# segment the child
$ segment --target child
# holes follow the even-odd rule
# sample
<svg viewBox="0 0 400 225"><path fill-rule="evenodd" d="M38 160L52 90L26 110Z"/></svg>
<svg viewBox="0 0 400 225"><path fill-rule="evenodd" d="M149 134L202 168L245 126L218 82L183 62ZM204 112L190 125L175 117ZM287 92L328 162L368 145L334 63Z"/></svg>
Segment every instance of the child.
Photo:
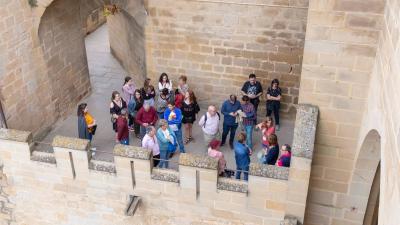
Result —
<svg viewBox="0 0 400 225"><path fill-rule="evenodd" d="M178 90L180 89L176 89L175 92L175 107L179 108L180 109L181 109L184 98L184 94L183 94Z"/></svg>
<svg viewBox="0 0 400 225"><path fill-rule="evenodd" d="M117 125L117 138L118 142L124 145L129 145L129 138L128 119L128 114L126 109L125 108L121 110L121 114L118 117L116 121Z"/></svg>
<svg viewBox="0 0 400 225"><path fill-rule="evenodd" d="M287 144L284 144L281 148L281 155L276 165L282 167L290 167L291 153L291 146Z"/></svg>
<svg viewBox="0 0 400 225"><path fill-rule="evenodd" d="M268 149L269 147L268 136L272 135L270 134L275 134L275 128L271 117L267 117L265 121L257 125L256 127L261 130L262 134L262 145L264 149Z"/></svg>

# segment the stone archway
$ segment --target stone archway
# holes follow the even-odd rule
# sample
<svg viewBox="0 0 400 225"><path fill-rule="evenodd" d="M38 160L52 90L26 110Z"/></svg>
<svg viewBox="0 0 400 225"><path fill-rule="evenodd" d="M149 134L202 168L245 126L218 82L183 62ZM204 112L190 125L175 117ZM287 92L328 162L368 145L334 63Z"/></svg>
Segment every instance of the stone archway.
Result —
<svg viewBox="0 0 400 225"><path fill-rule="evenodd" d="M353 220L357 220L357 224L370 225L377 225L379 203L380 181L381 142L381 135L375 130L370 130L366 136L362 144L358 155L350 185L350 192L348 198L350 201L354 201L348 211L358 215L359 216Z"/></svg>

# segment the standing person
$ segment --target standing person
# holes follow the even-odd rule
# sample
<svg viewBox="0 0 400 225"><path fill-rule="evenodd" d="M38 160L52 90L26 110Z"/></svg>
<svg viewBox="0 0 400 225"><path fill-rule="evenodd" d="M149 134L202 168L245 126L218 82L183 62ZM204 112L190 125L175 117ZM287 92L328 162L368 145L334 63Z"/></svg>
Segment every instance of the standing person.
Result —
<svg viewBox="0 0 400 225"><path fill-rule="evenodd" d="M268 149L269 145L268 139L269 135L274 134L275 134L275 129L272 118L270 117L266 117L266 120L263 122L257 125L257 129L258 128L261 130L262 134L262 145L264 149Z"/></svg>
<svg viewBox="0 0 400 225"><path fill-rule="evenodd" d="M251 149L253 149L252 138L253 130L254 124L255 126L256 113L255 108L251 102L250 104L250 98L247 96L243 96L242 99L243 103L242 104L242 109L246 116L246 117L243 118L243 125L247 136L246 141L247 146Z"/></svg>
<svg viewBox="0 0 400 225"><path fill-rule="evenodd" d="M189 89L189 87L187 83L187 77L184 75L183 75L179 77L178 84L178 89L181 94L185 96L186 93Z"/></svg>
<svg viewBox="0 0 400 225"><path fill-rule="evenodd" d="M180 151L181 153L185 153L185 151L182 138L182 113L180 109L175 107L174 103L172 102L168 104L168 108L166 110L164 114L164 118L168 123L169 124L169 128L173 131L177 139L176 139L179 145Z"/></svg>
<svg viewBox="0 0 400 225"><path fill-rule="evenodd" d="M219 150L221 141L215 139L210 142L208 150L208 156L218 159L218 175L223 175L224 172L226 167L226 161L224 158L224 154Z"/></svg>
<svg viewBox="0 0 400 225"><path fill-rule="evenodd" d="M153 167L157 167L160 161L159 162L160 156L160 150L158 142L156 135L156 130L154 126L148 126L146 129L146 134L143 139L142 142L142 147L152 151L153 165Z"/></svg>
<svg viewBox="0 0 400 225"><path fill-rule="evenodd" d="M197 100L192 90L188 90L185 95L185 99L183 102L181 110L182 112L183 117L182 122L184 124L185 130L185 144L189 143L190 141L194 140L192 136L192 130L193 124L196 119L196 115L200 110L200 108L197 102Z"/></svg>
<svg viewBox="0 0 400 225"><path fill-rule="evenodd" d="M169 92L167 88L164 88L159 95L156 102L156 108L157 114L160 120L164 118L164 113L168 106L169 102L173 101L171 100L172 97Z"/></svg>
<svg viewBox="0 0 400 225"><path fill-rule="evenodd" d="M144 86L141 90L142 97L144 101L144 103L148 103L150 106L154 107L154 103L155 93L154 87L150 84L151 79L147 78L144 82Z"/></svg>
<svg viewBox="0 0 400 225"><path fill-rule="evenodd" d="M249 76L249 80L245 82L241 90L241 91L244 96L248 96L255 109L256 114L257 113L258 107L260 100L261 99L259 99L263 92L262 86L260 82L256 80L256 75L254 74L250 74Z"/></svg>
<svg viewBox="0 0 400 225"><path fill-rule="evenodd" d="M290 145L286 144L283 144L281 148L281 155L276 165L282 167L290 167L291 155L291 149Z"/></svg>
<svg viewBox="0 0 400 225"><path fill-rule="evenodd" d="M175 107L176 107L180 109L182 108L183 100L184 102L185 95L179 92L179 89L176 89L175 92Z"/></svg>
<svg viewBox="0 0 400 225"><path fill-rule="evenodd" d="M248 181L248 174L250 162L250 159L251 151L247 145L245 144L246 140L246 135L243 133L239 133L238 136L237 141L234 142L234 148L236 165L237 169L236 174L236 179L240 179L241 173L242 171L244 175L244 180Z"/></svg>
<svg viewBox="0 0 400 225"><path fill-rule="evenodd" d="M120 143L124 145L129 145L129 138L128 119L128 112L126 108L125 108L121 110L121 113L118 117L116 121L117 127L117 143Z"/></svg>
<svg viewBox="0 0 400 225"><path fill-rule="evenodd" d="M275 134L271 134L268 138L269 143L269 147L265 155L264 164L273 165L275 165L279 155L279 146L277 137Z"/></svg>
<svg viewBox="0 0 400 225"><path fill-rule="evenodd" d="M267 116L271 116L272 112L274 113L275 122L276 126L276 130L279 131L280 129L279 113L280 107L281 93L281 89L279 86L279 80L277 79L273 79L271 83L271 87L268 88L267 93L267 100L266 104L267 112Z"/></svg>
<svg viewBox="0 0 400 225"><path fill-rule="evenodd" d="M126 103L121 97L119 92L117 91L113 91L111 99L110 108L111 119L113 127L114 132L115 130L115 137L117 142L118 140L117 125L116 121L117 121L119 115L121 115L121 110L127 108L127 104Z"/></svg>
<svg viewBox="0 0 400 225"><path fill-rule="evenodd" d="M78 137L82 139L86 139L90 141L91 143L96 127L97 127L96 122L90 114L89 115L87 104L85 103L81 103L78 107L77 113L78 119Z"/></svg>
<svg viewBox="0 0 400 225"><path fill-rule="evenodd" d="M129 103L130 99L134 97L135 87L133 80L130 76L126 76L128 77L125 77L124 84L122 88L122 94L121 92L122 97L125 101L125 102Z"/></svg>
<svg viewBox="0 0 400 225"><path fill-rule="evenodd" d="M155 126L156 123L158 119L156 111L153 107L148 104L150 103L144 103L143 107L140 109L139 110L136 116L135 120L140 126L140 137L141 139L144 137L146 130L147 127L150 126Z"/></svg>
<svg viewBox="0 0 400 225"><path fill-rule="evenodd" d="M158 86L158 88L160 92L165 88L167 88L170 93L172 92L172 81L171 81L166 73L162 73L160 76Z"/></svg>
<svg viewBox="0 0 400 225"><path fill-rule="evenodd" d="M137 138L140 138L140 124L136 123L135 119L138 111L143 105L143 99L140 90L136 89L134 93L134 95L130 102L128 104L128 110L130 118L129 119L129 126L131 126L133 125L134 132Z"/></svg>
<svg viewBox="0 0 400 225"><path fill-rule="evenodd" d="M223 129L222 138L222 142L221 147L225 144L228 133L230 133L230 137L229 142L230 148L233 149L233 142L235 137L235 133L238 126L238 124L236 120L237 115L238 115L237 111L241 109L241 105L239 101L237 101L237 97L234 95L230 95L230 98L224 102L222 106L221 111L224 116Z"/></svg>
<svg viewBox="0 0 400 225"><path fill-rule="evenodd" d="M217 111L216 107L214 105L210 105L208 108L207 112L201 117L199 123L198 123L202 128L203 134L204 136L205 148L206 150L209 146L210 142L215 139L219 140L220 138L219 125L220 119L220 115Z"/></svg>
<svg viewBox="0 0 400 225"><path fill-rule="evenodd" d="M169 155L168 151L170 146L175 146L177 138L174 133L169 126L167 121L163 119L161 119L159 123L160 127L157 132L156 135L159 144L160 154L160 159L159 168L164 168L162 167L168 168L168 163Z"/></svg>

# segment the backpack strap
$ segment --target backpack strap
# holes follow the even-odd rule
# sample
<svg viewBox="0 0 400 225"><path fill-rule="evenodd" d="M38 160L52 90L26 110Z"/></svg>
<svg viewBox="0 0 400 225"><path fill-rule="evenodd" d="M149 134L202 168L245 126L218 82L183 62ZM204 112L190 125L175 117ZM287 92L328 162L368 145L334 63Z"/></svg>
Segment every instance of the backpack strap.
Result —
<svg viewBox="0 0 400 225"><path fill-rule="evenodd" d="M207 117L207 113L205 113L204 118L204 123L203 127L205 128L206 127Z"/></svg>

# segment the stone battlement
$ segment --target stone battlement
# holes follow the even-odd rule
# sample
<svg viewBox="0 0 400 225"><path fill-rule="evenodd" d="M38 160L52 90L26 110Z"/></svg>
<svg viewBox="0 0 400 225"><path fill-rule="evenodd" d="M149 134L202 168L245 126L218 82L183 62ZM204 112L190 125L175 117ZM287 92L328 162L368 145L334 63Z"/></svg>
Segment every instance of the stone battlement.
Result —
<svg viewBox="0 0 400 225"><path fill-rule="evenodd" d="M149 224L178 224L184 221L219 221L234 221L249 224L284 224L285 216L290 215L303 222L311 165L311 158L299 156L292 157L291 167L287 168L251 163L248 182L218 177L217 172L218 161L213 158L181 153L178 171L165 169L153 168L150 151L139 147L132 146L116 145L114 149L114 168L109 172L99 171L90 166L92 161L88 151L90 143L86 140L57 136L53 141L55 164L31 160L30 137L29 132L1 129L0 134L0 156L4 163L3 171L8 177L9 185L15 190L13 200L16 205L18 223L29 221L29 224L39 224L43 221L30 214L33 207L37 213L46 213L46 221L52 224L72 223L78 217L81 224L107 224L111 221L115 224L124 224L130 221L145 221L156 216L158 221ZM297 119L294 146L309 146L304 150L312 153L313 143L295 143L301 141L314 141L308 135L314 136L318 110L314 107L302 105L296 115L308 118ZM141 196L142 202L134 217L125 216L124 211L130 195ZM96 218L93 214L107 214L107 218ZM162 222L166 218L177 221ZM66 214L62 220L58 214ZM56 199L65 199L65 202Z"/></svg>

